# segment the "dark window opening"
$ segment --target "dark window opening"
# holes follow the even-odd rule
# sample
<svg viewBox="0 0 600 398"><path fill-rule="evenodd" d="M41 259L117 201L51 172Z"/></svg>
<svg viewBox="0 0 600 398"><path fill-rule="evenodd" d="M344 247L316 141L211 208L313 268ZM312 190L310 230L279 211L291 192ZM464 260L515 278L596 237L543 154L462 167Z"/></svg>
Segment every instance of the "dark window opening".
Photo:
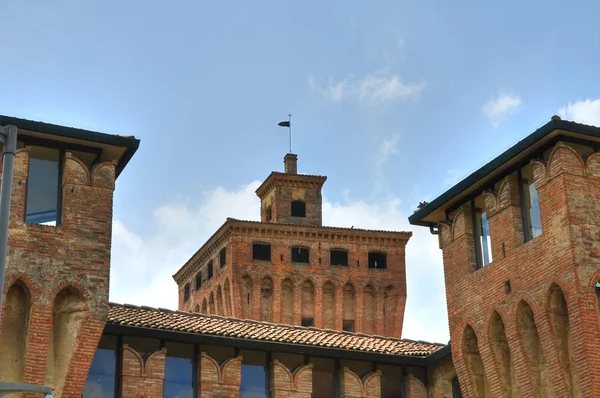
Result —
<svg viewBox="0 0 600 398"><path fill-rule="evenodd" d="M304 316L301 320L301 326L308 327L310 327L314 326L314 319L312 318L304 318Z"/></svg>
<svg viewBox="0 0 600 398"><path fill-rule="evenodd" d="M222 248L220 251L219 257L220 265L221 268L225 267L226 263L226 248Z"/></svg>
<svg viewBox="0 0 600 398"><path fill-rule="evenodd" d="M270 244L256 243L254 244L253 245L253 249L252 256L253 260L270 261L271 261L271 248Z"/></svg>
<svg viewBox="0 0 600 398"><path fill-rule="evenodd" d="M271 222L272 218L272 207L270 206L269 205L266 209L266 220L267 222Z"/></svg>
<svg viewBox="0 0 600 398"><path fill-rule="evenodd" d="M476 267L480 268L492 262L491 239L490 235L489 224L485 208L484 197L480 196L471 200L471 209L473 220L473 230L475 242L476 258Z"/></svg>
<svg viewBox="0 0 600 398"><path fill-rule="evenodd" d="M188 301L190 297L190 285L191 284L187 283L186 284L184 287L184 301Z"/></svg>
<svg viewBox="0 0 600 398"><path fill-rule="evenodd" d="M387 257L385 253L374 252L370 252L368 255L368 266L369 268L378 269L386 269L387 267Z"/></svg>
<svg viewBox="0 0 600 398"><path fill-rule="evenodd" d="M207 279L210 280L213 276L213 262L212 260L208 262L207 269Z"/></svg>
<svg viewBox="0 0 600 398"><path fill-rule="evenodd" d="M535 185L533 182L533 172L532 167L529 165L518 170L517 177L519 181L519 194L522 213L524 234L524 241L526 242L540 235L542 232L541 218L538 195Z"/></svg>
<svg viewBox="0 0 600 398"><path fill-rule="evenodd" d="M349 258L348 251L344 250L337 250L333 249L331 250L330 251L330 265L348 266L349 262Z"/></svg>
<svg viewBox="0 0 600 398"><path fill-rule="evenodd" d="M195 281L195 289L196 291L200 289L202 284L202 277L201 272L199 272L196 274Z"/></svg>
<svg viewBox="0 0 600 398"><path fill-rule="evenodd" d="M350 332L354 332L354 320L343 320L343 330L346 331Z"/></svg>
<svg viewBox="0 0 600 398"><path fill-rule="evenodd" d="M291 249L291 261L297 263L309 263L310 261L310 250L307 248L298 247L294 247L292 248Z"/></svg>
<svg viewBox="0 0 600 398"><path fill-rule="evenodd" d="M291 204L291 216L294 217L306 217L306 204L302 201L293 201Z"/></svg>
<svg viewBox="0 0 600 398"><path fill-rule="evenodd" d="M459 382L457 377L455 376L452 380L452 398L462 398L463 396L461 391Z"/></svg>

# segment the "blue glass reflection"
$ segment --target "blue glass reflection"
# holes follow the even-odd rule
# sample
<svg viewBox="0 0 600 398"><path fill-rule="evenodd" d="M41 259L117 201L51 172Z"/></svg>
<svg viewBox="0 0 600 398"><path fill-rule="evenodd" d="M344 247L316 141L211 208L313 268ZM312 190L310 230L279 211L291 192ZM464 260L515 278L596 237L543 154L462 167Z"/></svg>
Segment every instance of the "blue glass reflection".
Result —
<svg viewBox="0 0 600 398"><path fill-rule="evenodd" d="M259 365L242 364L241 379L240 398L266 398L265 368Z"/></svg>
<svg viewBox="0 0 600 398"><path fill-rule="evenodd" d="M193 398L193 368L192 359L188 358L173 357L166 356L165 361L164 398Z"/></svg>
<svg viewBox="0 0 600 398"><path fill-rule="evenodd" d="M97 349L94 356L88 375L83 394L83 398L111 398L115 397L116 354L115 350L107 349Z"/></svg>
<svg viewBox="0 0 600 398"><path fill-rule="evenodd" d="M482 253L483 265L487 265L492 261L491 244L491 240L489 226L488 218L485 212L481 216L481 228L482 232L481 241L481 247Z"/></svg>
<svg viewBox="0 0 600 398"><path fill-rule="evenodd" d="M541 218L539 204L538 194L534 184L529 185L530 201L530 209L531 229L531 233L533 238L539 236L542 232Z"/></svg>

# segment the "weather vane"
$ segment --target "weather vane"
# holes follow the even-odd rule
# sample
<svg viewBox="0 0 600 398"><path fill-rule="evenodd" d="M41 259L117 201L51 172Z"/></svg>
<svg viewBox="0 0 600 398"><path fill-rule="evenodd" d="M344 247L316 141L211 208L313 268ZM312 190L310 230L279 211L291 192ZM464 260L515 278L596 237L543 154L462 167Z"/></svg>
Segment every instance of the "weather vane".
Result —
<svg viewBox="0 0 600 398"><path fill-rule="evenodd" d="M289 116L289 120L287 121L283 121L278 123L278 126L284 127L288 127L289 129L289 152L292 153L292 140L291 119L292 115L290 113Z"/></svg>

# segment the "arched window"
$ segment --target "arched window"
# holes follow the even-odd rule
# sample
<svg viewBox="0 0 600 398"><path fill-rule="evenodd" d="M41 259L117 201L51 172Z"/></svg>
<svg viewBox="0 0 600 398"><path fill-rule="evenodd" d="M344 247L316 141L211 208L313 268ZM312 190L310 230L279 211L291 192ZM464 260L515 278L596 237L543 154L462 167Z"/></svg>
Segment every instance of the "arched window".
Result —
<svg viewBox="0 0 600 398"><path fill-rule="evenodd" d="M306 217L306 205L303 201L297 200L291 202L291 216L294 217Z"/></svg>

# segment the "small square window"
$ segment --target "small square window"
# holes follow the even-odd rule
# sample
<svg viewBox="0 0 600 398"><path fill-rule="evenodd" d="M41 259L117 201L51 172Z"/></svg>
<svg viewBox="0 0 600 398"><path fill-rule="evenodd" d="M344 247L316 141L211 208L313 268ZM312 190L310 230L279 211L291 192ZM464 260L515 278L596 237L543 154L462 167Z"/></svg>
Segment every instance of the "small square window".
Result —
<svg viewBox="0 0 600 398"><path fill-rule="evenodd" d="M375 252L370 252L368 255L368 267L374 269L386 269L387 267L387 257L385 253Z"/></svg>
<svg viewBox="0 0 600 398"><path fill-rule="evenodd" d="M296 200L291 203L291 216L294 217L306 217L306 204L302 201Z"/></svg>
<svg viewBox="0 0 600 398"><path fill-rule="evenodd" d="M308 327L312 327L314 324L314 319L312 318L302 318L301 322L301 326Z"/></svg>
<svg viewBox="0 0 600 398"><path fill-rule="evenodd" d="M343 266L348 266L348 251L345 250L333 249L331 250L330 251L330 265Z"/></svg>
<svg viewBox="0 0 600 398"><path fill-rule="evenodd" d="M254 243L253 246L252 256L253 260L270 261L271 261L271 248L270 244L260 243Z"/></svg>
<svg viewBox="0 0 600 398"><path fill-rule="evenodd" d="M343 330L346 331L350 332L354 332L354 320L343 320Z"/></svg>
<svg viewBox="0 0 600 398"><path fill-rule="evenodd" d="M310 261L310 250L307 248L298 247L295 247L291 248L291 261L295 263L307 263L307 265Z"/></svg>

